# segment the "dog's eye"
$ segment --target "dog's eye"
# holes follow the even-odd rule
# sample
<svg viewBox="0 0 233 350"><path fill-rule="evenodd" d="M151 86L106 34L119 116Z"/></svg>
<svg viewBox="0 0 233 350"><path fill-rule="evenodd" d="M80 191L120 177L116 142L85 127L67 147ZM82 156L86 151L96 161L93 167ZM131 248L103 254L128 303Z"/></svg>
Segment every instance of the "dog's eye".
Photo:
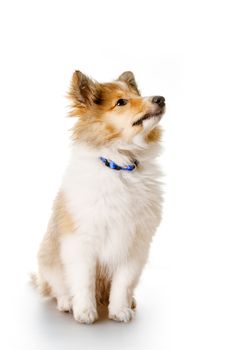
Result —
<svg viewBox="0 0 233 350"><path fill-rule="evenodd" d="M125 106L128 102L128 100L126 99L119 99L116 104L116 106Z"/></svg>

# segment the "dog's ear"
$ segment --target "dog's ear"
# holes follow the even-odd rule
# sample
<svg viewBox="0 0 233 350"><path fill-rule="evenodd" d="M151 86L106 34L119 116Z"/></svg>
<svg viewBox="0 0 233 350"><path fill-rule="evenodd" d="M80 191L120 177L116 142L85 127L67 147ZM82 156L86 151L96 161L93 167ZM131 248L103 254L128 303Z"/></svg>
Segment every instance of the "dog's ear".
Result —
<svg viewBox="0 0 233 350"><path fill-rule="evenodd" d="M127 71L123 73L119 76L118 80L125 82L133 91L139 95L140 95L140 93L138 89L137 84L135 80L134 74L130 71Z"/></svg>
<svg viewBox="0 0 233 350"><path fill-rule="evenodd" d="M81 72L79 71L75 71L72 76L71 85L68 93L68 97L72 100L72 105L74 109L74 111L70 113L71 116L76 114L77 111L82 112L84 112L88 107L92 105L94 100L95 100L97 91L97 83L96 83L91 79Z"/></svg>

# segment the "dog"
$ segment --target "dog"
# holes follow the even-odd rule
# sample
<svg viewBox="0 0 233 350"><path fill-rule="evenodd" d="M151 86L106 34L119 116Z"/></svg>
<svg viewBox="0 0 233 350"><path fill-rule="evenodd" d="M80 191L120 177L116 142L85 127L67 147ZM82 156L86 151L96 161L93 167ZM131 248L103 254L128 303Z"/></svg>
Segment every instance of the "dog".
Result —
<svg viewBox="0 0 233 350"><path fill-rule="evenodd" d="M38 255L38 274L33 276L33 281L43 295L56 299L58 311L72 312L75 320L81 323L90 324L98 319L98 305L107 305L109 318L121 322L128 322L133 318L135 311L134 291L147 259L152 238L161 220L162 196L159 179L161 174L155 158L160 154L161 129L158 125L165 111L165 100L163 96L142 97L138 89L133 73L128 71L121 74L117 80L109 83L96 82L78 70L74 72L68 94L72 104L71 116L78 117L78 121L72 129L72 151L71 158L63 178L62 184L55 200L47 231L41 244Z"/></svg>

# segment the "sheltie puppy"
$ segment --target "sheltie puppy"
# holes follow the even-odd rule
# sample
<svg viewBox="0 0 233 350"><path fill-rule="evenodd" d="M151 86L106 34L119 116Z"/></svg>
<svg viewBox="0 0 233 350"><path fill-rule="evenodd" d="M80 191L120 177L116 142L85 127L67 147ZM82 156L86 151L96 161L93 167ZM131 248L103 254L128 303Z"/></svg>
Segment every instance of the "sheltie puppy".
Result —
<svg viewBox="0 0 233 350"><path fill-rule="evenodd" d="M71 115L79 118L72 131L73 142L72 155L54 204L51 218L38 254L39 273L33 277L33 281L42 294L56 299L57 307L60 311L72 311L74 319L79 322L89 324L98 319L97 307L102 304L107 305L109 318L117 321L128 322L134 317L135 305L133 293L147 259L151 240L160 222L162 198L159 181L160 172L155 160L159 154L161 133L158 124L165 110L165 99L161 96L141 97L132 72L125 72L115 81L108 83L99 83L91 79L79 71L74 72L69 93L72 104Z"/></svg>

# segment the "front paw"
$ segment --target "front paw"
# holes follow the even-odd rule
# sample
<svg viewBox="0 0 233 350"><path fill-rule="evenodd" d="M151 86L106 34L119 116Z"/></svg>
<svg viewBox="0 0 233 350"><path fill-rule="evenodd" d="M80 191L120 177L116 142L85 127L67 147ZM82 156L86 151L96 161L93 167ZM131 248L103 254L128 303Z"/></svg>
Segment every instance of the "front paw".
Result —
<svg viewBox="0 0 233 350"><path fill-rule="evenodd" d="M57 298L57 309L62 312L71 312L72 310L72 301L71 297L70 297L66 295L58 297Z"/></svg>
<svg viewBox="0 0 233 350"><path fill-rule="evenodd" d="M80 323L87 324L91 324L95 322L98 318L98 314L95 306L91 305L93 304L87 305L89 304L83 305L79 305L77 302L73 303L73 316L76 321Z"/></svg>
<svg viewBox="0 0 233 350"><path fill-rule="evenodd" d="M131 308L127 307L121 307L123 308L115 309L115 310L110 308L109 311L109 318L116 321L120 322L124 322L126 323L128 322L134 317L135 313Z"/></svg>

